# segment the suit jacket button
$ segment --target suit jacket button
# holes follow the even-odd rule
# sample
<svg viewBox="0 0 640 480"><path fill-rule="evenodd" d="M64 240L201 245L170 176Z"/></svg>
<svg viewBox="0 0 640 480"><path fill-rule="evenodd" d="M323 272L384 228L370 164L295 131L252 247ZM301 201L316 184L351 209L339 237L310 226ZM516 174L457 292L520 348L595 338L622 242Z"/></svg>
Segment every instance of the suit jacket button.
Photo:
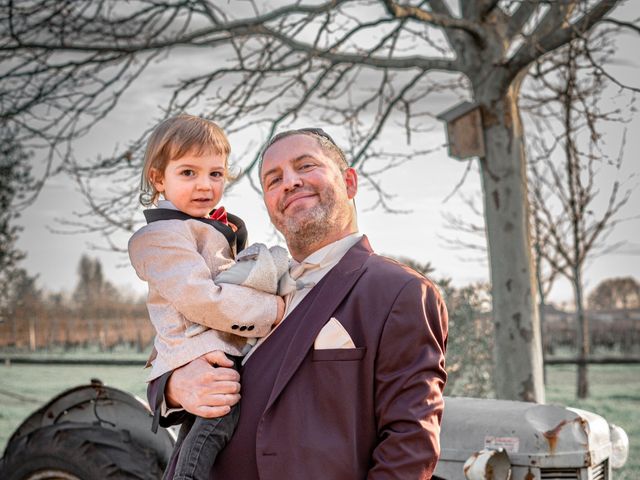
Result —
<svg viewBox="0 0 640 480"><path fill-rule="evenodd" d="M231 326L231 329L236 330L240 327L239 326L235 324Z"/></svg>

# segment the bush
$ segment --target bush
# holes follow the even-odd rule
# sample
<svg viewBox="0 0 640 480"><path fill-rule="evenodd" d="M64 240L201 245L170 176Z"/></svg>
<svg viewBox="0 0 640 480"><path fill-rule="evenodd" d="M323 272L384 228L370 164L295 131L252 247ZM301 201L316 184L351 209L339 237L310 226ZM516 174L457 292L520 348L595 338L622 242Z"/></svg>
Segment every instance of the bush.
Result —
<svg viewBox="0 0 640 480"><path fill-rule="evenodd" d="M449 332L447 352L447 370L449 375L446 388L446 394L453 396L470 396L488 398L493 396L493 325L490 313L490 301L489 286L485 284L474 284L461 288L454 288L449 279L439 282L449 313Z"/></svg>

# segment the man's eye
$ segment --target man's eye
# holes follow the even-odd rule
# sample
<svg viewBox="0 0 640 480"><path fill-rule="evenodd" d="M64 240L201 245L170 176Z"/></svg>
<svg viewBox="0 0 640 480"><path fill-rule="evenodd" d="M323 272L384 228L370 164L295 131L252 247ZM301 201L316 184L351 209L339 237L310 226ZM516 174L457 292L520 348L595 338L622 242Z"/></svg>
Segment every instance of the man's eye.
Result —
<svg viewBox="0 0 640 480"><path fill-rule="evenodd" d="M303 163L305 164L301 164L299 168L301 170L308 170L314 167L316 165L312 163Z"/></svg>
<svg viewBox="0 0 640 480"><path fill-rule="evenodd" d="M276 185L281 179L280 177L272 177L268 179L266 183L267 187L271 187Z"/></svg>

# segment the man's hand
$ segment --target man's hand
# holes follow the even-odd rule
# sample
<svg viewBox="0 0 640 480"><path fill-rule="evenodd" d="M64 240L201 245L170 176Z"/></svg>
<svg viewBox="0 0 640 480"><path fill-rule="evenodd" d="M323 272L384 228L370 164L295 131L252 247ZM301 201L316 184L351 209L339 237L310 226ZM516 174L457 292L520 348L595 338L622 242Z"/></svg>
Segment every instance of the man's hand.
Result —
<svg viewBox="0 0 640 480"><path fill-rule="evenodd" d="M233 363L222 351L212 351L175 370L168 380L165 389L165 397L168 408L182 407L187 411L200 417L213 418L226 415L230 410L240 399L240 376L238 372L232 369Z"/></svg>

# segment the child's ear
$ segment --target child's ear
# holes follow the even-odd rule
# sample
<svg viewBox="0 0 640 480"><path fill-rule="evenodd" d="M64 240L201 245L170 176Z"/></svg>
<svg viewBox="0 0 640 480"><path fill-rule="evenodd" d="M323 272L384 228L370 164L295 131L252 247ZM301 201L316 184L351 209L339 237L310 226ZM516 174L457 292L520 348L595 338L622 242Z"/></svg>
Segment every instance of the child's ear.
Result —
<svg viewBox="0 0 640 480"><path fill-rule="evenodd" d="M164 181L162 173L156 168L150 168L149 174L150 180L157 192L162 193L164 190Z"/></svg>

